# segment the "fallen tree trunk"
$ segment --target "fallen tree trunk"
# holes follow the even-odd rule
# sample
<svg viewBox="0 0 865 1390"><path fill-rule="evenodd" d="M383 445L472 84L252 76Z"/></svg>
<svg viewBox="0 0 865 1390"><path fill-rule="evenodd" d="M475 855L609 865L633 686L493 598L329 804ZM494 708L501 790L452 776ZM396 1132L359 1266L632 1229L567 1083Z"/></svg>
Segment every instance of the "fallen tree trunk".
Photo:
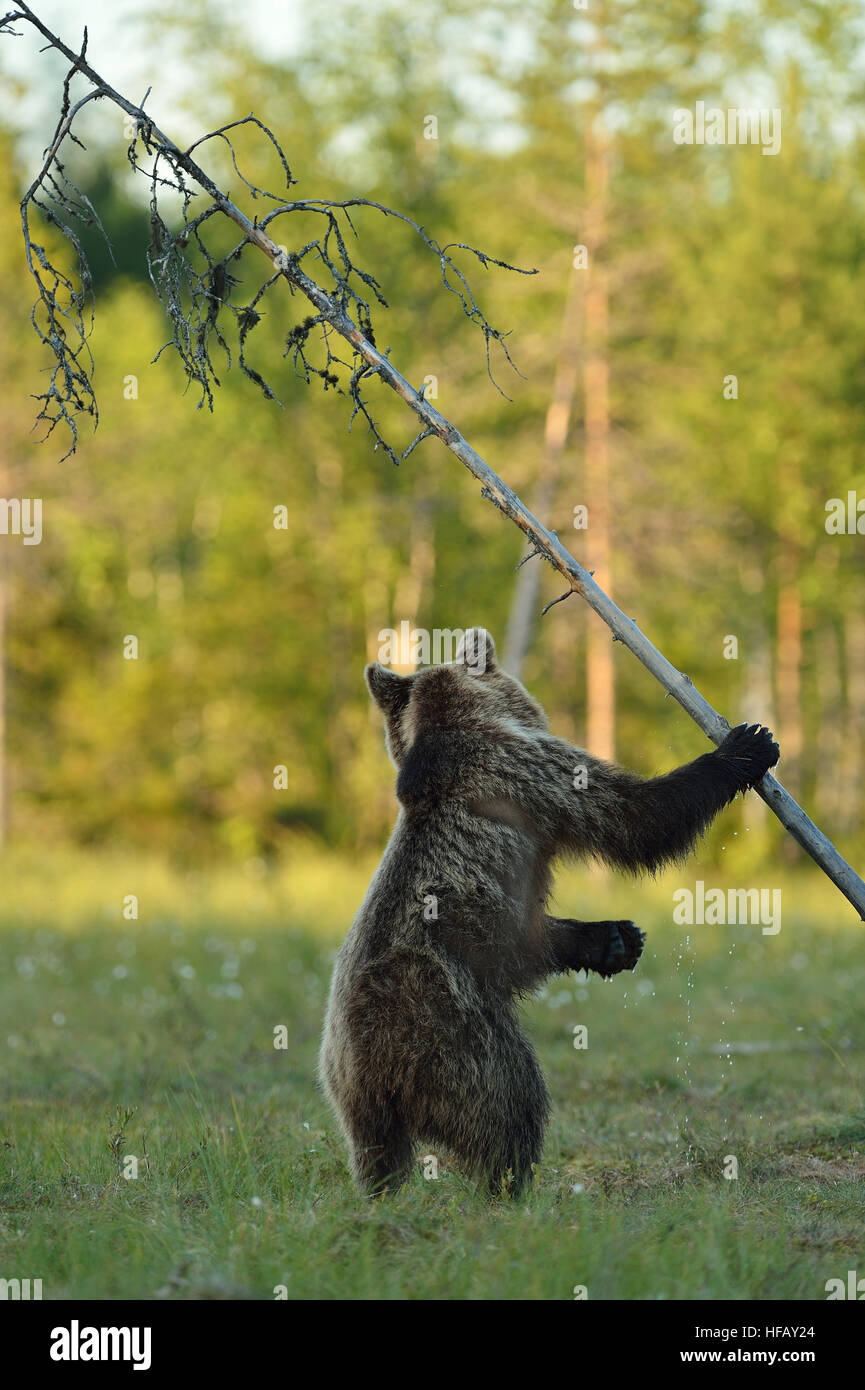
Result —
<svg viewBox="0 0 865 1390"><path fill-rule="evenodd" d="M460 432L424 398L369 339L342 306L305 273L295 259L285 253L259 224L252 222L190 156L159 130L151 116L112 88L85 60L86 46L77 54L52 33L26 4L21 3L2 22L5 27L14 19L27 19L92 85L95 90L63 116L42 172L48 169L77 111L87 100L106 99L137 120L140 126L213 201L215 208L239 227L247 241L263 252L290 286L302 292L325 322L346 340L367 365L365 376L378 375L420 419L423 429L417 440L435 434L482 485L480 493L524 532L535 554L547 560L569 584L563 599L578 593L657 680L715 744L720 744L731 726L694 687L689 677L675 668L640 630L636 623L622 612L587 572L462 436ZM865 920L865 883L775 777L767 773L756 790L787 830L820 867ZM21 204L27 243L26 206L39 178Z"/></svg>

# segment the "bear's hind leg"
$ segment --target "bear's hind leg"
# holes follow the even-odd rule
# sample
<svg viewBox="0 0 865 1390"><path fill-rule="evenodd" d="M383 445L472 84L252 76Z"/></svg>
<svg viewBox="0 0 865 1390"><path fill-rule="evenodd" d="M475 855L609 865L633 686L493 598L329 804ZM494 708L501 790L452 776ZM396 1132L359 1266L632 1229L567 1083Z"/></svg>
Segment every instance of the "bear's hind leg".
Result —
<svg viewBox="0 0 865 1390"><path fill-rule="evenodd" d="M372 1196L379 1196L396 1189L404 1183L410 1171L414 1147L407 1130L389 1104L380 1106L370 1105L343 1117L349 1143L351 1170L358 1188Z"/></svg>
<svg viewBox="0 0 865 1390"><path fill-rule="evenodd" d="M452 1152L462 1168L479 1179L491 1196L518 1196L532 1179L532 1166L540 1161L549 1109L549 1098L540 1067L532 1047L513 1018L498 1018L494 1026L479 1010L471 1036L472 1054L444 1054L428 1078L423 1107L418 1106L417 1131L431 1147L439 1143Z"/></svg>
<svg viewBox="0 0 865 1390"><path fill-rule="evenodd" d="M532 1182L533 1168L541 1159L546 1118L546 1106L528 1106L518 1121L514 1116L509 1119L506 1130L495 1136L485 1135L488 1146L481 1159L485 1187L491 1197L519 1197Z"/></svg>

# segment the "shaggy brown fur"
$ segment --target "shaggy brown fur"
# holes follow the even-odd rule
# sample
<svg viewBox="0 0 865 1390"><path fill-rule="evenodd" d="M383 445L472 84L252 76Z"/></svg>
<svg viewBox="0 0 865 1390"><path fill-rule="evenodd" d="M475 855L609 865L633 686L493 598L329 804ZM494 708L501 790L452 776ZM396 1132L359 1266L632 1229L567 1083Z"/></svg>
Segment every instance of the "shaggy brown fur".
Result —
<svg viewBox="0 0 865 1390"><path fill-rule="evenodd" d="M551 860L561 852L596 857L626 870L651 870L685 857L716 814L739 792L754 785L779 758L771 733L757 725L733 728L719 748L664 776L645 780L550 735L545 713L519 682L497 667L493 641L482 628L467 633L454 662L401 677L375 663L364 672L370 692L386 717L386 743L396 767L400 813L386 852L335 965L321 1054L320 1075L347 1137L355 1179L362 1189L375 1194L406 1179L416 1144L449 1150L494 1191L520 1191L540 1157L550 1102L535 1052L520 1028L515 1000L552 973L584 969L608 975L636 967L645 935L630 921L583 922L546 915ZM587 789L575 790L576 767L587 768Z"/></svg>

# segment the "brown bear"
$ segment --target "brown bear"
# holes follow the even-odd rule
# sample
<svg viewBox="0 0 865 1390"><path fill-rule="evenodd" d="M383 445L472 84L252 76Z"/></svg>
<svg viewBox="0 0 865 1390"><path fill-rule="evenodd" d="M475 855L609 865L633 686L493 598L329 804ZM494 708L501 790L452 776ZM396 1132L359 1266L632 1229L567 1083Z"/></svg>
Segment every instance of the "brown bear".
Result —
<svg viewBox="0 0 865 1390"><path fill-rule="evenodd" d="M754 786L778 760L778 747L765 727L742 725L731 730L718 748L663 776L647 779L598 759L549 733L546 714L519 681L498 668L493 640L482 628L466 632L454 662L399 676L376 662L365 669L366 684L385 717L387 747L398 772L399 815L385 854L335 964L320 1059L320 1077L348 1140L353 1174L361 1189L373 1195L400 1184L409 1173L416 1144L449 1151L493 1192L520 1192L540 1158L550 1102L537 1058L520 1025L515 1001L553 973L585 969L607 976L636 966L645 936L631 921L586 922L549 916L544 909L551 887L551 861L559 854L594 856L622 870L652 870L687 857L699 835L738 792Z"/></svg>

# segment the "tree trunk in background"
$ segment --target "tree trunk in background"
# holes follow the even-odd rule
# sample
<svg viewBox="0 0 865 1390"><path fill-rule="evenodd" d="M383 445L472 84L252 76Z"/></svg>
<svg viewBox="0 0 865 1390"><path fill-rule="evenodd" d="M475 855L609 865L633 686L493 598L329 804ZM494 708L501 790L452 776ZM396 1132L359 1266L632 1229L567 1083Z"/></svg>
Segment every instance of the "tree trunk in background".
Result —
<svg viewBox="0 0 865 1390"><path fill-rule="evenodd" d="M6 614L8 599L9 552L10 536L6 535L0 541L0 847L6 843L8 835L10 810L9 803L9 774L7 750L6 705ZM8 498L13 495L11 468L0 468L0 486L3 496Z"/></svg>
<svg viewBox="0 0 865 1390"><path fill-rule="evenodd" d="M865 745L865 616L865 595L860 588L852 594L844 617L845 701L843 755L837 765L840 784L840 799L839 816L841 827L848 831L858 830L862 825L863 769L863 749Z"/></svg>
<svg viewBox="0 0 865 1390"><path fill-rule="evenodd" d="M816 636L816 674L819 738L814 773L815 777L814 798L815 810L826 822L830 833L839 826L842 794L841 771L845 760L844 737L844 713L842 701L841 654L836 628L831 624L818 629Z"/></svg>
<svg viewBox="0 0 865 1390"><path fill-rule="evenodd" d="M781 775L784 784L794 797L798 797L801 783L802 730L801 709L802 615L798 581L797 550L787 538L782 538L778 569L776 685L777 693L778 727L777 734L781 750Z"/></svg>
<svg viewBox="0 0 865 1390"><path fill-rule="evenodd" d="M582 651L585 644L586 622L595 620L593 615L582 606L571 611L568 621L552 622L545 637L545 651L549 656L549 671L552 694L549 707L552 727L563 737L572 743L581 745L584 738L584 723L576 721L577 703L574 692L574 675L579 666Z"/></svg>
<svg viewBox="0 0 865 1390"><path fill-rule="evenodd" d="M329 588L327 592L326 605L330 672L325 699L328 778L337 786L352 765L354 753L354 733L346 714L355 698L356 676L352 661L352 637L345 605L338 589ZM330 520L342 514L344 505L344 472L341 460L336 452L325 447L318 455L315 462L317 485L314 519L315 534L324 539L317 549L317 561L322 576L333 571L341 540Z"/></svg>
<svg viewBox="0 0 865 1390"><path fill-rule="evenodd" d="M380 659L381 649L380 631L386 626L389 609L389 589L383 550L371 548L364 572L361 588L361 592L366 638L366 659L369 664ZM374 528L385 525L377 501L371 505L371 513L369 521L370 534L379 534ZM370 711L374 708L370 700Z"/></svg>
<svg viewBox="0 0 865 1390"><path fill-rule="evenodd" d="M585 481L588 516L586 568L593 573L596 582L611 595L609 520L609 313L607 276L598 256L606 233L609 175L607 144L595 123L588 129L586 159L588 279L585 298L584 340ZM614 652L610 635L603 624L590 622L587 632L587 702L586 745L594 755L611 760L615 755L615 683Z"/></svg>
<svg viewBox="0 0 865 1390"><path fill-rule="evenodd" d="M578 277L585 272L572 269L563 313L559 348L555 368L552 397L546 414L543 458L536 491L531 502L534 514L547 524L561 472L561 466L569 429L574 395L579 374L582 300ZM504 667L515 676L520 677L539 614L542 561L535 559L527 562L518 572L513 594L505 642Z"/></svg>
<svg viewBox="0 0 865 1390"><path fill-rule="evenodd" d="M398 579L394 600L394 626L399 632L401 621L407 621L411 630L416 626L425 592L432 582L435 566L431 499L424 495L417 495L412 503L409 539L409 561ZM408 661L400 664L393 663L393 669L400 674L409 674L414 671L416 663Z"/></svg>
<svg viewBox="0 0 865 1390"><path fill-rule="evenodd" d="M745 666L745 679L739 715L742 720L752 723L760 721L775 731L777 725L772 686L772 651L770 635L764 623L760 621L748 630L746 637ZM750 797L742 801L743 823L745 818L756 824L764 822L769 811L764 802L757 797Z"/></svg>
<svg viewBox="0 0 865 1390"><path fill-rule="evenodd" d="M0 555L0 846L5 845L8 825L6 744L5 698L6 694L5 684L6 666L5 631L6 587L6 573L5 558Z"/></svg>

